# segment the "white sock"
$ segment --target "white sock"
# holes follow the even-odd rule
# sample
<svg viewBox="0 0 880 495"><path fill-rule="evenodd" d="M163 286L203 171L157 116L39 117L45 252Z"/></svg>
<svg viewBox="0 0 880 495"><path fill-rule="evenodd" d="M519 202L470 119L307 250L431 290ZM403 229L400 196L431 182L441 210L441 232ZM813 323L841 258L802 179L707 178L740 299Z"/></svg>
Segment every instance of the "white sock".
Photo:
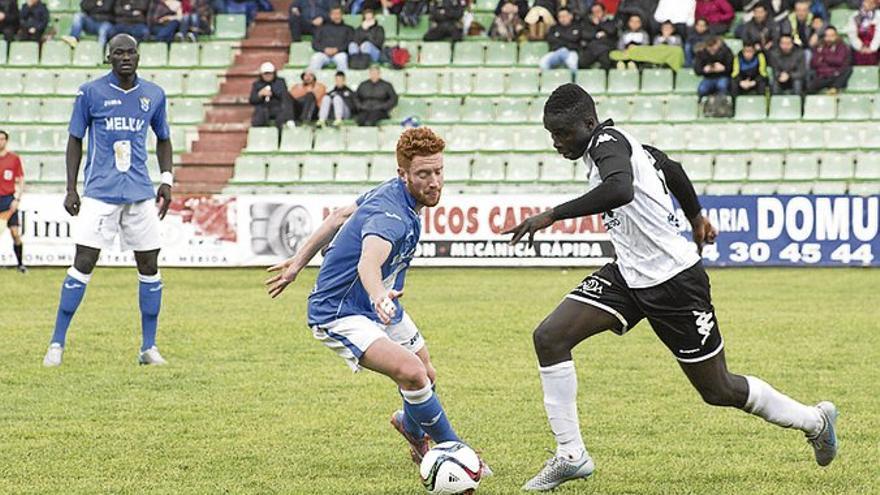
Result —
<svg viewBox="0 0 880 495"><path fill-rule="evenodd" d="M811 436L818 434L824 425L824 420L822 414L816 407L804 405L781 393L765 382L758 378L751 376L746 376L749 388L748 398L744 410L764 419L769 422L785 428L793 428L798 429Z"/></svg>
<svg viewBox="0 0 880 495"><path fill-rule="evenodd" d="M539 368L544 394L544 404L552 430L557 442L557 449L556 454L571 460L579 459L586 451L580 432L576 402L577 396L577 379L574 365L572 361L566 361L555 365Z"/></svg>

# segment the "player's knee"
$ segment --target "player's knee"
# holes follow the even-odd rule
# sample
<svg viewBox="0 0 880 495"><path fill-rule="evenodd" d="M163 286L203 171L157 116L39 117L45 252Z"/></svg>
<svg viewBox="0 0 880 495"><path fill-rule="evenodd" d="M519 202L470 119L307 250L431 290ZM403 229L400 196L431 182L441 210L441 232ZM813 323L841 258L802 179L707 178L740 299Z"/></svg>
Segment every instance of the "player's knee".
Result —
<svg viewBox="0 0 880 495"><path fill-rule="evenodd" d="M418 360L412 360L399 365L395 373L395 380L403 389L414 390L423 388L430 383L426 368L422 362Z"/></svg>
<svg viewBox="0 0 880 495"><path fill-rule="evenodd" d="M548 356L566 352L568 350L567 345L560 337L554 326L545 320L537 327L533 333L533 341L536 353L540 356Z"/></svg>
<svg viewBox="0 0 880 495"><path fill-rule="evenodd" d="M436 371L432 364L426 364L425 367L427 377L431 384L436 383Z"/></svg>
<svg viewBox="0 0 880 495"><path fill-rule="evenodd" d="M138 271L141 275L152 276L158 274L158 253L153 254L153 252L136 255L136 262Z"/></svg>
<svg viewBox="0 0 880 495"><path fill-rule="evenodd" d="M84 274L91 274L96 265L100 251L92 249L77 249L74 261L74 268Z"/></svg>

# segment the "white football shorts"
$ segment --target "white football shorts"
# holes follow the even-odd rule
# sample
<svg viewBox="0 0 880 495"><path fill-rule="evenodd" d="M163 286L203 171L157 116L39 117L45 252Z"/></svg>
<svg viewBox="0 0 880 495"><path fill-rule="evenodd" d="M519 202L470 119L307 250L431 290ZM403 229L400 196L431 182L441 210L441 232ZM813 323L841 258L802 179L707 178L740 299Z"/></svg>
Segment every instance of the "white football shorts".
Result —
<svg viewBox="0 0 880 495"><path fill-rule="evenodd" d="M361 368L359 360L370 346L379 339L387 338L415 354L425 346L425 341L412 319L404 312L401 321L397 324L386 326L360 315L344 317L327 324L312 327L314 337L342 357L354 372L358 372Z"/></svg>
<svg viewBox="0 0 880 495"><path fill-rule="evenodd" d="M121 250L148 251L160 249L160 223L156 206L153 198L130 204L113 204L86 197L82 199L80 210L74 223L74 239L76 244L103 250L113 248L115 239L119 237Z"/></svg>

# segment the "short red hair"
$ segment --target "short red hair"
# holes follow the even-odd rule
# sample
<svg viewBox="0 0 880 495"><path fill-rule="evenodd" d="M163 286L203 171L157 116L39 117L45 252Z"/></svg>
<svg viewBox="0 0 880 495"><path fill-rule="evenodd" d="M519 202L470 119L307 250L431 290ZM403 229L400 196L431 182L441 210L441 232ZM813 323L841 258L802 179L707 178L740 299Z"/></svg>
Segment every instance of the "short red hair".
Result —
<svg viewBox="0 0 880 495"><path fill-rule="evenodd" d="M396 146L396 154L398 166L405 170L409 170L413 158L419 156L429 156L442 152L445 148L446 142L429 128L424 127L406 129L401 135Z"/></svg>

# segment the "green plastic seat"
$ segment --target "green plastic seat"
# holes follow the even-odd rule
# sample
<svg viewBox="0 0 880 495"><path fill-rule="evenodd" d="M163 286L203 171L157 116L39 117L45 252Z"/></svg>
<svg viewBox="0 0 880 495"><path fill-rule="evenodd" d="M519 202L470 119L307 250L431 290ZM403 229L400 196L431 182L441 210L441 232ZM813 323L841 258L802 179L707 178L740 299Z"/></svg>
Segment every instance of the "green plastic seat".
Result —
<svg viewBox="0 0 880 495"><path fill-rule="evenodd" d="M653 140L653 145L667 152L678 151L685 150L687 145L686 134L689 126L679 125L674 126L668 125L657 127Z"/></svg>
<svg viewBox="0 0 880 495"><path fill-rule="evenodd" d="M677 159L682 165L691 181L698 182L706 182L711 180L713 172L713 157L711 154L697 153L685 153L678 155L673 155L672 158Z"/></svg>
<svg viewBox="0 0 880 495"><path fill-rule="evenodd" d="M546 152L552 150L552 144L548 132L542 128L537 126L521 127L517 132L514 143L514 149L518 151L535 151Z"/></svg>
<svg viewBox="0 0 880 495"><path fill-rule="evenodd" d="M232 62L232 46L230 43L221 41L212 41L201 44L200 62L200 66L205 67L228 67Z"/></svg>
<svg viewBox="0 0 880 495"><path fill-rule="evenodd" d="M12 66L34 66L38 65L39 57L39 45L37 42L25 41L17 41L11 43L8 56L7 65Z"/></svg>
<svg viewBox="0 0 880 495"><path fill-rule="evenodd" d="M741 123L733 123L720 126L715 141L716 141L716 149L730 151L753 151L755 144L754 128L750 125Z"/></svg>
<svg viewBox="0 0 880 495"><path fill-rule="evenodd" d="M171 67L191 68L199 66L199 45L192 43L172 43L170 46L168 58L168 66Z"/></svg>
<svg viewBox="0 0 880 495"><path fill-rule="evenodd" d="M499 71L492 70L490 71L480 71L476 73L471 94L478 95L500 95L504 93L505 74Z"/></svg>
<svg viewBox="0 0 880 495"><path fill-rule="evenodd" d="M51 95L55 94L56 76L54 72L42 70L34 70L25 72L23 81L22 94L37 95Z"/></svg>
<svg viewBox="0 0 880 495"><path fill-rule="evenodd" d="M771 195L775 194L778 187L778 182L769 182L748 182L743 184L741 188L741 194L746 195Z"/></svg>
<svg viewBox="0 0 880 495"><path fill-rule="evenodd" d="M526 95L531 96L540 93L540 77L538 71L527 71L514 71L509 74L508 82L507 95Z"/></svg>
<svg viewBox="0 0 880 495"><path fill-rule="evenodd" d="M548 95L558 87L562 85L573 81L571 71L564 69L556 69L548 71L541 71L541 92Z"/></svg>
<svg viewBox="0 0 880 495"><path fill-rule="evenodd" d="M532 98L529 108L528 118L528 122L543 125L543 109L546 99L544 98Z"/></svg>
<svg viewBox="0 0 880 495"><path fill-rule="evenodd" d="M795 150L822 150L825 146L825 140L822 125L818 124L801 124L801 125L789 127L789 148Z"/></svg>
<svg viewBox="0 0 880 495"><path fill-rule="evenodd" d="M618 95L629 95L638 93L639 89L639 74L637 70L610 70L608 76L608 82L607 93Z"/></svg>
<svg viewBox="0 0 880 495"><path fill-rule="evenodd" d="M719 141L718 137L725 124L717 125L691 126L687 139L687 150L692 151L715 151L718 147Z"/></svg>
<svg viewBox="0 0 880 495"><path fill-rule="evenodd" d="M449 65L452 55L452 45L448 42L426 42L421 44L419 52L419 65L426 67L444 67Z"/></svg>
<svg viewBox="0 0 880 495"><path fill-rule="evenodd" d="M535 182L539 180L540 170L540 163L543 155L536 153L522 154L524 153L515 153L507 156L507 169L506 182Z"/></svg>
<svg viewBox="0 0 880 495"><path fill-rule="evenodd" d="M783 180L790 181L815 180L818 176L818 164L819 154L809 153L790 153L786 155L786 161L783 173Z"/></svg>
<svg viewBox="0 0 880 495"><path fill-rule="evenodd" d="M21 97L19 98L9 98L8 117L6 122L13 123L35 123L38 121L40 100L29 97Z"/></svg>
<svg viewBox="0 0 880 495"><path fill-rule="evenodd" d="M748 179L751 181L777 181L782 180L784 156L782 153L757 153L751 155L750 161L751 163L749 170Z"/></svg>
<svg viewBox="0 0 880 495"><path fill-rule="evenodd" d="M221 14L216 16L215 21L215 26L214 37L218 39L243 39L246 35L246 16L238 14Z"/></svg>
<svg viewBox="0 0 880 495"><path fill-rule="evenodd" d="M265 160L262 156L246 155L241 155L235 159L233 176L231 180L234 183L261 183L266 181L267 168Z"/></svg>
<svg viewBox="0 0 880 495"><path fill-rule="evenodd" d="M495 100L495 104L496 122L501 124L521 122L527 120L530 111L529 106L530 102L530 98L501 98Z"/></svg>
<svg viewBox="0 0 880 495"><path fill-rule="evenodd" d="M641 93L656 94L664 94L673 92L674 86L673 75L673 71L669 69L644 69L641 75Z"/></svg>
<svg viewBox="0 0 880 495"><path fill-rule="evenodd" d="M398 95L403 95L408 94L406 86L407 83L406 78L406 73L402 71L386 70L381 73L381 79L382 79L390 83L393 87ZM353 87L354 91L358 89Z"/></svg>
<svg viewBox="0 0 880 495"><path fill-rule="evenodd" d="M344 155L335 158L336 169L335 182L344 183L364 183L368 181L369 173L369 156L360 156Z"/></svg>
<svg viewBox="0 0 880 495"><path fill-rule="evenodd" d="M482 66L484 62L486 48L484 42L463 41L455 44L452 60L452 66L458 66L469 67Z"/></svg>
<svg viewBox="0 0 880 495"><path fill-rule="evenodd" d="M476 0L475 5L476 10L482 12L494 12L497 3L492 0Z"/></svg>
<svg viewBox="0 0 880 495"><path fill-rule="evenodd" d="M269 152L275 152L278 148L278 130L274 127L251 127L248 131L246 151L250 153Z"/></svg>
<svg viewBox="0 0 880 495"><path fill-rule="evenodd" d="M486 42L485 62L484 66L507 67L512 67L516 65L517 57L517 44L505 42Z"/></svg>
<svg viewBox="0 0 880 495"><path fill-rule="evenodd" d="M430 22L428 15L421 15L419 19L419 23L415 26L410 27L399 24L397 37L401 40L421 40L429 28Z"/></svg>
<svg viewBox="0 0 880 495"><path fill-rule="evenodd" d="M460 117L461 122L483 124L492 123L495 117L494 112L494 104L492 100L487 98L467 98L461 108ZM497 127L495 131L501 131Z"/></svg>
<svg viewBox="0 0 880 495"><path fill-rule="evenodd" d="M657 123L661 122L665 119L666 107L662 99L648 96L649 97L634 97L632 100L632 105L628 120L629 122L642 123Z"/></svg>
<svg viewBox="0 0 880 495"><path fill-rule="evenodd" d="M68 69L58 73L58 78L56 82L56 94L68 96L74 96L81 85L87 82L88 78L88 73L82 70Z"/></svg>
<svg viewBox="0 0 880 495"><path fill-rule="evenodd" d="M306 183L325 183L334 181L334 168L335 161L340 157L332 155L306 155L302 157L301 174L299 180Z"/></svg>
<svg viewBox="0 0 880 495"><path fill-rule="evenodd" d="M313 139L312 130L307 127L297 127L295 128L287 128L283 130L280 143L278 149L283 152L291 152L295 153L302 152L308 152L312 150L312 143ZM250 152L250 143L247 148ZM249 144L250 142L250 133L249 135Z"/></svg>
<svg viewBox="0 0 880 495"><path fill-rule="evenodd" d="M743 44L742 40L735 38L728 38L723 41L728 46L735 56L742 50Z"/></svg>
<svg viewBox="0 0 880 495"><path fill-rule="evenodd" d="M594 96L604 94L606 91L606 86L607 74L605 70L599 69L586 69L584 70L578 70L576 76L576 83L586 90L589 93Z"/></svg>
<svg viewBox="0 0 880 495"><path fill-rule="evenodd" d="M152 43L145 42L140 44L138 48L140 56L139 67L165 67L168 63L168 45L164 43Z"/></svg>
<svg viewBox="0 0 880 495"><path fill-rule="evenodd" d="M41 160L42 165L41 167L40 182L57 183L64 183L66 180L66 167L64 155L57 154L43 156Z"/></svg>
<svg viewBox="0 0 880 495"><path fill-rule="evenodd" d="M766 100L764 96L738 96L735 101L735 111L734 120L743 121L752 121L765 120L767 115Z"/></svg>
<svg viewBox="0 0 880 495"><path fill-rule="evenodd" d="M72 65L79 67L95 67L102 64L102 53L101 48L97 41L83 39L85 40L80 40L73 52Z"/></svg>
<svg viewBox="0 0 880 495"><path fill-rule="evenodd" d="M826 135L825 140L826 148L830 149L845 150L854 150L862 147L861 138L861 133L862 129L859 124L834 123L824 125Z"/></svg>
<svg viewBox="0 0 880 495"><path fill-rule="evenodd" d="M548 47L546 43L536 42L522 43L519 48L518 64L521 66L537 67L542 57L548 53Z"/></svg>
<svg viewBox="0 0 880 495"><path fill-rule="evenodd" d="M398 20L396 15L378 15L376 18L378 24L383 27L385 33L386 39L391 40L397 39L398 33ZM356 28L357 25L351 25Z"/></svg>
<svg viewBox="0 0 880 495"><path fill-rule="evenodd" d="M69 45L61 41L50 40L43 43L40 61L40 65L44 67L68 67L71 63L72 53Z"/></svg>
<svg viewBox="0 0 880 495"><path fill-rule="evenodd" d="M5 65L7 60L7 56L8 48L7 44L5 40L0 40L0 65Z"/></svg>
<svg viewBox="0 0 880 495"><path fill-rule="evenodd" d="M504 130L499 131L498 127L490 126L483 126L472 128L477 132L477 149L483 151L490 151L505 152L514 149L514 133L508 132Z"/></svg>
<svg viewBox="0 0 880 495"><path fill-rule="evenodd" d="M849 153L827 153L822 155L821 160L821 164L819 174L819 179L824 180L847 180L853 178L854 166L854 156Z"/></svg>
<svg viewBox="0 0 880 495"><path fill-rule="evenodd" d="M48 98L43 100L40 109L40 113L39 120L44 123L57 124L65 124L69 123L73 110L74 98Z"/></svg>
<svg viewBox="0 0 880 495"><path fill-rule="evenodd" d="M146 78L158 85L165 91L166 95L173 96L179 95L183 93L183 85L184 73L181 71L166 70L162 71L148 72L144 74Z"/></svg>
<svg viewBox="0 0 880 495"><path fill-rule="evenodd" d="M805 195L811 193L815 183L811 181L809 182L784 182L780 184L777 190L777 195Z"/></svg>
<svg viewBox="0 0 880 495"><path fill-rule="evenodd" d="M607 119L612 119L616 122L624 122L628 121L631 112L631 108L629 100L625 98L613 97L597 100L596 103L597 113L601 122Z"/></svg>
<svg viewBox="0 0 880 495"><path fill-rule="evenodd" d="M697 94L697 88L702 78L689 70L680 70L675 75L675 87L673 92L679 94Z"/></svg>
<svg viewBox="0 0 880 495"><path fill-rule="evenodd" d="M827 180L820 180L813 184L812 193L818 195L842 195L847 193L847 182L840 180L835 181Z"/></svg>
<svg viewBox="0 0 880 495"><path fill-rule="evenodd" d="M837 8L833 9L830 9L829 13L830 15L829 23L839 29L843 30L844 27L847 26L853 15L855 11L845 8Z"/></svg>
<svg viewBox="0 0 880 495"><path fill-rule="evenodd" d="M21 151L42 152L54 152L58 151L57 146L58 144L57 135L54 129L43 127L30 127L22 130L22 138L25 143L25 148ZM31 119L33 119L38 109L35 103L39 102L28 102L32 104L26 108L33 113ZM10 108L11 113L14 110Z"/></svg>
<svg viewBox="0 0 880 495"><path fill-rule="evenodd" d="M369 182L374 183L381 183L393 177L397 176L397 165L396 156L393 154L374 154L371 159L369 174Z"/></svg>
<svg viewBox="0 0 880 495"><path fill-rule="evenodd" d="M872 120L880 120L880 95L875 95L873 99L873 103L871 107L872 109Z"/></svg>
<svg viewBox="0 0 880 495"><path fill-rule="evenodd" d="M18 69L6 69L0 68L0 95L16 95L21 94L23 90L22 86L25 72Z"/></svg>
<svg viewBox="0 0 880 495"><path fill-rule="evenodd" d="M872 100L871 95L863 94L843 94L839 96L837 108L837 120L846 121L859 121L870 120L872 116Z"/></svg>
<svg viewBox="0 0 880 495"><path fill-rule="evenodd" d="M29 155L31 156L20 157L26 182L40 182L41 168L43 160L48 159L49 155Z"/></svg>
<svg viewBox="0 0 880 495"><path fill-rule="evenodd" d="M324 153L338 153L345 150L345 137L341 129L325 128L320 130L315 131L313 151Z"/></svg>
<svg viewBox="0 0 880 495"><path fill-rule="evenodd" d="M775 95L771 97L768 118L775 121L795 121L801 119L801 100L800 96L792 95Z"/></svg>
<svg viewBox="0 0 880 495"><path fill-rule="evenodd" d="M190 98L179 98L172 101L169 110L170 122L176 124L194 124L202 122L204 114L204 105L202 101Z"/></svg>
<svg viewBox="0 0 880 495"><path fill-rule="evenodd" d="M827 121L834 120L837 115L837 97L828 95L807 95L804 104L803 120L812 121Z"/></svg>
<svg viewBox="0 0 880 495"><path fill-rule="evenodd" d="M503 155L485 154L476 154L474 158L471 170L471 180L475 182L502 182L505 178L505 159Z"/></svg>
<svg viewBox="0 0 880 495"><path fill-rule="evenodd" d="M852 75L848 81L847 88L847 92L855 92L876 93L880 87L880 77L878 77L878 70L876 66L854 66Z"/></svg>
<svg viewBox="0 0 880 495"><path fill-rule="evenodd" d="M191 96L210 96L214 95L218 92L219 80L215 71L195 70L187 74L184 94Z"/></svg>
<svg viewBox="0 0 880 495"><path fill-rule="evenodd" d="M558 154L543 154L540 178L540 182L570 182L574 180L574 163Z"/></svg>
<svg viewBox="0 0 880 495"><path fill-rule="evenodd" d="M472 155L470 154L453 153L444 155L444 180L448 182L466 182L470 180Z"/></svg>
<svg viewBox="0 0 880 495"><path fill-rule="evenodd" d="M706 185L704 194L711 196L720 196L739 195L743 184L739 182L719 182L717 183L711 183Z"/></svg>
<svg viewBox="0 0 880 495"><path fill-rule="evenodd" d="M460 96L470 94L473 89L473 72L470 70L447 70L441 74L441 93L448 95L456 95Z"/></svg>
<svg viewBox="0 0 880 495"><path fill-rule="evenodd" d="M471 126L454 126L445 134L440 134L445 137L451 152L470 152L480 150L482 144L479 138L479 133L474 131Z"/></svg>
<svg viewBox="0 0 880 495"><path fill-rule="evenodd" d="M682 96L675 95L667 97L666 108L666 120L672 122L691 122L697 120L699 111L697 99L691 96Z"/></svg>
<svg viewBox="0 0 880 495"><path fill-rule="evenodd" d="M351 127L347 129L347 142L346 147L347 151L352 152L363 153L367 152L372 153L378 151L379 147L379 131L377 127Z"/></svg>
<svg viewBox="0 0 880 495"><path fill-rule="evenodd" d="M429 96L438 93L439 73L433 70L414 70L409 72L407 84L408 94L415 96Z"/></svg>
<svg viewBox="0 0 880 495"><path fill-rule="evenodd" d="M880 180L880 153L874 152L856 155L857 162L855 167L854 178L858 180Z"/></svg>
<svg viewBox="0 0 880 495"><path fill-rule="evenodd" d="M880 195L880 181L875 181L873 182L851 182L848 186L848 190L849 194L857 196L875 196Z"/></svg>
<svg viewBox="0 0 880 495"><path fill-rule="evenodd" d="M417 117L422 120L427 120L429 114L427 101L423 99L403 98L398 101L398 105L392 110L391 115L392 119L399 122L408 117Z"/></svg>

